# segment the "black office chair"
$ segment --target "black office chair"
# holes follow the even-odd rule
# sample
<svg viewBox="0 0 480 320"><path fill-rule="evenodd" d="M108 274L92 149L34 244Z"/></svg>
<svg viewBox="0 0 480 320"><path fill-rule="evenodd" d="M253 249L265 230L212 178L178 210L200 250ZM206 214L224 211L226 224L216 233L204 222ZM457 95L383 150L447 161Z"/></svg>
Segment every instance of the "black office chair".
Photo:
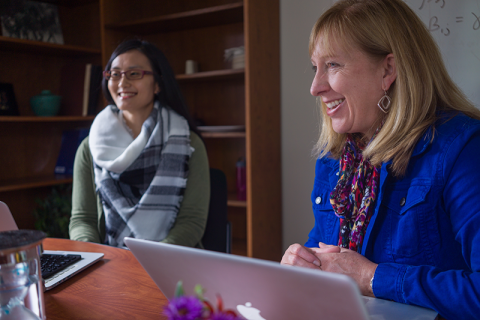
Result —
<svg viewBox="0 0 480 320"><path fill-rule="evenodd" d="M220 252L231 253L231 227L227 217L227 183L225 174L219 169L210 168L210 178L211 190L209 210L206 228L202 239L202 243L205 249Z"/></svg>

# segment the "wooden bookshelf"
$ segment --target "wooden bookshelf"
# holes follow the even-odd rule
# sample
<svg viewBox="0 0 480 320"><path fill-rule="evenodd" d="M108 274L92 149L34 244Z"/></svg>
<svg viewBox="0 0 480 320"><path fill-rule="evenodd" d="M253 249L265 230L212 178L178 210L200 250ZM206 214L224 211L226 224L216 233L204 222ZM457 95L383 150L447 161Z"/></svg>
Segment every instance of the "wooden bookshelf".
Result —
<svg viewBox="0 0 480 320"><path fill-rule="evenodd" d="M62 131L90 125L93 116L83 117L75 110L63 110L65 116L42 118L34 116L29 104L29 99L43 90L49 90L54 94L59 94L61 68L76 63L105 64L115 47L126 38L139 37L156 44L169 59L193 116L209 126L242 125L246 130L239 132L202 132L211 167L219 168L226 173L229 194L228 209L233 231L233 253L278 261L282 256L281 208L280 117L279 0L193 0L171 1L141 0L46 0L58 6L64 41L63 45L0 36L0 82L13 84L20 113L19 117L0 117L0 147L3 152L0 162L0 200L8 203L20 227L33 227L31 212L35 206L35 199L47 193L56 184L72 182L70 177L58 178L53 172L61 141ZM238 201L235 197L235 163L239 157L245 157L247 165L247 201ZM224 49L245 46L245 69L232 69L230 63L224 60ZM196 60L199 64L199 73L185 75L185 60Z"/></svg>
<svg viewBox="0 0 480 320"><path fill-rule="evenodd" d="M104 64L117 44L127 38L138 36L154 43L165 53L179 82L192 116L208 126L245 126L245 131L223 132L200 132L206 145L210 166L225 171L229 191L228 210L233 232L233 252L248 256L280 261L282 255L281 214L280 126L279 0L215 0L203 1L191 0L163 2L148 0L139 0L134 3L126 0L104 0L102 10L103 58ZM247 201L238 201L234 195L236 182L235 164L239 157L245 157L247 165ZM245 69L232 69L230 63L224 61L224 52L227 48L245 46ZM198 61L199 73L185 74L185 60Z"/></svg>
<svg viewBox="0 0 480 320"><path fill-rule="evenodd" d="M7 203L13 214L19 228L34 228L33 210L37 206L36 201L50 193L53 186L72 182L72 177L55 175L54 169L59 151L63 130L89 127L95 116L84 117L69 109L69 105L62 104L60 114L72 114L68 116L42 117L35 116L30 106L30 98L44 90L50 90L54 95L59 95L61 82L60 73L62 68L73 63L90 63L101 64L100 17L100 2L96 0L54 0L48 2L57 5L63 34L64 44L51 43L8 37L0 35L0 83L12 83L20 116L0 116L0 148L2 152L0 159L0 200Z"/></svg>
<svg viewBox="0 0 480 320"><path fill-rule="evenodd" d="M243 256L247 256L248 254L246 243L243 239L233 239L232 242L232 254Z"/></svg>

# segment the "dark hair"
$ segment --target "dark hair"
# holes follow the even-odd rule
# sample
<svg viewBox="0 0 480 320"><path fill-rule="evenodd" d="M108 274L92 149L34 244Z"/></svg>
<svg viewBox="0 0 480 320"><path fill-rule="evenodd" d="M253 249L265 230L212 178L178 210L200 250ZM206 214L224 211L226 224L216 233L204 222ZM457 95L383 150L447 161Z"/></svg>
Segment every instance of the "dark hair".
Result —
<svg viewBox="0 0 480 320"><path fill-rule="evenodd" d="M138 39L130 39L123 42L115 49L105 67L105 70L110 70L113 60L120 55L131 50L137 50L144 54L148 59L150 63L155 81L161 89L159 93L155 95L155 99L164 105L169 107L187 120L190 130L195 132L201 137L193 120L190 115L184 98L181 92L172 69L168 61L162 51L153 44L149 42ZM105 99L111 104L115 103L108 89L108 81L103 77L102 84L102 88Z"/></svg>

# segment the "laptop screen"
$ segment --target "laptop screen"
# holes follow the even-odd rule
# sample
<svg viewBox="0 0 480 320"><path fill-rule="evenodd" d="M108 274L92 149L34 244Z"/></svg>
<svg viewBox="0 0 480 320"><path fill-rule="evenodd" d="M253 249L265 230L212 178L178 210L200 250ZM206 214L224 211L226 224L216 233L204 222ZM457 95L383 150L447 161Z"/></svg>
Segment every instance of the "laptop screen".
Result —
<svg viewBox="0 0 480 320"><path fill-rule="evenodd" d="M232 309L248 320L315 319L393 319L423 320L434 319L437 314L431 310L379 299L363 297L353 279L343 275L297 267L285 266L274 262L210 251L129 238L125 238L125 242L137 259L167 298L173 297L177 282L182 281L186 295L192 295L195 285L200 284L205 290L205 296L211 301L216 301L216 295L220 294L226 309Z"/></svg>

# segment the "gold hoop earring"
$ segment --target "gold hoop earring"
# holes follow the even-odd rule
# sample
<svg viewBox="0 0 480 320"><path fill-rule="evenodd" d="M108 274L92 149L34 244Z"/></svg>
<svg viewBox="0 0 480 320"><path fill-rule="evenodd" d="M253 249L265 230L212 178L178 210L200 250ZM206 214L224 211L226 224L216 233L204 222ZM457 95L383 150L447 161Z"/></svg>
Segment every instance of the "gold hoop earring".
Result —
<svg viewBox="0 0 480 320"><path fill-rule="evenodd" d="M384 94L377 104L377 105L384 113L388 113L391 103L391 99L388 95L386 91L384 91Z"/></svg>

